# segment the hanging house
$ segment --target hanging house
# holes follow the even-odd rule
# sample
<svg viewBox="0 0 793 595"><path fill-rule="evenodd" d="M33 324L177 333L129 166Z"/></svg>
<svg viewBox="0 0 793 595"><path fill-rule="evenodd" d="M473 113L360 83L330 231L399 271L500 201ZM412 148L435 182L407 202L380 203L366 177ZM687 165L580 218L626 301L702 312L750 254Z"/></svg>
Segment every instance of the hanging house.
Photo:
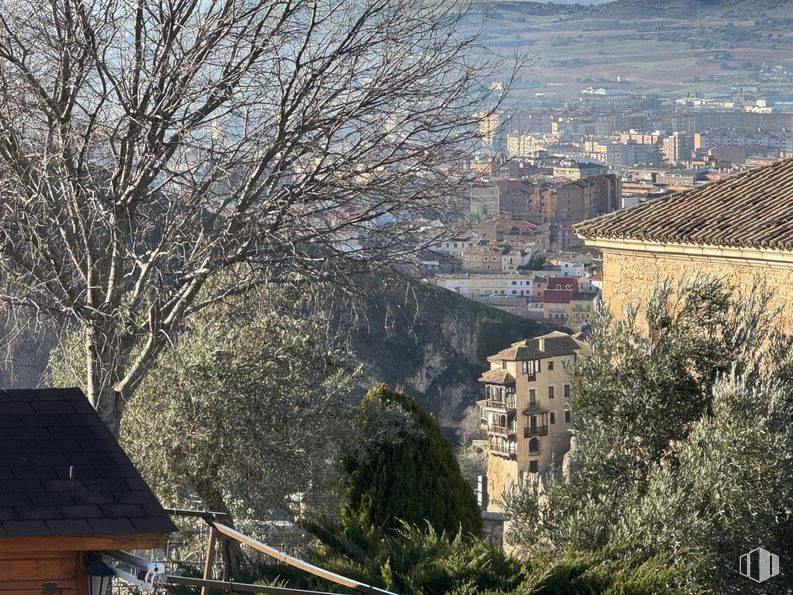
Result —
<svg viewBox="0 0 793 595"><path fill-rule="evenodd" d="M176 529L150 489L81 391L75 389L0 390L0 595L30 593L89 594L89 581L85 562L96 551L160 547Z"/></svg>

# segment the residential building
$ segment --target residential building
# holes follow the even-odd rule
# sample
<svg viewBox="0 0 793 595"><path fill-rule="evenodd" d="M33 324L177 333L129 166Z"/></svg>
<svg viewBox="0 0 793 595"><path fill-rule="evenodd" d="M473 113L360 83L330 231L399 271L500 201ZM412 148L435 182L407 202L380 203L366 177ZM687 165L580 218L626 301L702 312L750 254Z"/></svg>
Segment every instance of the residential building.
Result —
<svg viewBox="0 0 793 595"><path fill-rule="evenodd" d="M625 143L620 143L614 142L607 145L606 150L606 162L613 165L628 166L640 164L651 163L653 156L653 145L647 144L641 144L634 141L629 141Z"/></svg>
<svg viewBox="0 0 793 595"><path fill-rule="evenodd" d="M531 197L536 191L536 186L527 181L506 179L504 180L496 180L486 185L477 186L471 189L470 196L470 212L476 214L486 213L484 214L497 215L503 212L517 214L528 214L530 210Z"/></svg>
<svg viewBox="0 0 793 595"><path fill-rule="evenodd" d="M570 289L545 289L543 296L543 318L560 322L564 322L569 317L570 300L577 291Z"/></svg>
<svg viewBox="0 0 793 595"><path fill-rule="evenodd" d="M552 170L553 176L567 178L573 180L580 180L580 179L608 173L608 167L600 163L579 161L566 161L554 165Z"/></svg>
<svg viewBox="0 0 793 595"><path fill-rule="evenodd" d="M470 299L495 296L514 297L528 297L534 294L534 275L517 272L506 273L487 274L465 273L453 273L439 274L432 278L434 283L444 288L462 295Z"/></svg>
<svg viewBox="0 0 793 595"><path fill-rule="evenodd" d="M464 234L443 241L432 247L432 251L452 256L461 257L466 249L471 247L476 243L473 235Z"/></svg>
<svg viewBox="0 0 793 595"><path fill-rule="evenodd" d="M510 158L531 156L538 152L546 149L548 144L544 136L532 134L509 134L507 137L507 152Z"/></svg>
<svg viewBox="0 0 793 595"><path fill-rule="evenodd" d="M662 141L662 152L664 160L671 163L679 163L690 159L693 149L693 144L689 136L682 132L675 132Z"/></svg>
<svg viewBox="0 0 793 595"><path fill-rule="evenodd" d="M542 189L535 194L535 209L541 213L549 221L564 223L576 223L596 215L612 211L617 209L621 200L622 184L618 176L611 174L602 174Z"/></svg>
<svg viewBox="0 0 793 595"><path fill-rule="evenodd" d="M487 479L489 499L488 510L501 511L503 495L513 484L525 482L531 477L540 475L561 464L562 458L568 449L573 421L569 403L573 381L570 370L577 357L588 356L587 346L569 335L558 331L538 337L517 342L487 359L491 367L479 380L484 386L484 399L478 402L481 413L481 423L488 436L489 447L488 452Z"/></svg>
<svg viewBox="0 0 793 595"><path fill-rule="evenodd" d="M793 160L787 160L684 191L642 203L630 209L615 212L577 225L575 230L585 243L603 252L603 297L618 318L626 305L643 305L654 287L667 278L678 279L689 277L696 273L707 273L722 278L740 287L749 285L759 278L775 291L774 304L782 308L781 319L790 331L793 326Z"/></svg>
<svg viewBox="0 0 793 595"><path fill-rule="evenodd" d="M532 254L530 251L526 251L515 248L505 250L502 254L501 270L505 272L518 270L519 267L524 267L529 263Z"/></svg>
<svg viewBox="0 0 793 595"><path fill-rule="evenodd" d="M516 247L530 247L534 250L543 251L549 249L550 239L549 224L538 224L508 213L502 213L497 216L472 226L470 230L482 240L489 241L503 242Z"/></svg>
<svg viewBox="0 0 793 595"><path fill-rule="evenodd" d="M562 276L562 277L548 277L547 288L549 290L568 290L574 293L579 291L578 279L574 278Z"/></svg>
<svg viewBox="0 0 793 595"><path fill-rule="evenodd" d="M463 251L462 258L462 270L472 272L501 272L502 268L502 260L505 249L503 244L488 243L486 244L474 244L468 247Z"/></svg>
<svg viewBox="0 0 793 595"><path fill-rule="evenodd" d="M568 302L567 319L576 319L582 321L590 319L596 309L599 299L599 294L596 292L577 292L572 294Z"/></svg>

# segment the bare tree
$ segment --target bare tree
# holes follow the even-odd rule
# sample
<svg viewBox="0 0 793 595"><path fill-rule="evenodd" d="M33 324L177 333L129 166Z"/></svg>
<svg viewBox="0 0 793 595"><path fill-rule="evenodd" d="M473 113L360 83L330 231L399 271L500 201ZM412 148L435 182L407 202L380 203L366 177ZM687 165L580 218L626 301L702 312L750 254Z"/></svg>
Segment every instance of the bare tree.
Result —
<svg viewBox="0 0 793 595"><path fill-rule="evenodd" d="M334 281L411 256L418 244L407 237L418 214L442 212L449 199L457 197L471 180L458 166L473 144L479 123L497 108L484 92L496 63L478 51L476 36L465 33L463 4L414 0L2 0L0 16L0 266L3 301L29 319L46 319L80 334L85 350L85 391L115 430L126 402L158 353L165 348L185 317L261 279L288 281ZM231 270L240 276L236 287L211 283L215 274Z"/></svg>

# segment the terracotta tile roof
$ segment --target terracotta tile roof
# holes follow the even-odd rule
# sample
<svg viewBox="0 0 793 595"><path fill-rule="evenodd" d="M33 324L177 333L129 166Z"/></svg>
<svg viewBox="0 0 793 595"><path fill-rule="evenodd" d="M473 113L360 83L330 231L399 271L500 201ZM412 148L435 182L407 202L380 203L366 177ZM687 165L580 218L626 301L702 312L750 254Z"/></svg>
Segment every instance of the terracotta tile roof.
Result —
<svg viewBox="0 0 793 595"><path fill-rule="evenodd" d="M490 370L482 374L479 380L479 382L494 384L515 384L515 379L508 371L501 369Z"/></svg>
<svg viewBox="0 0 793 595"><path fill-rule="evenodd" d="M548 282L548 289L572 289L573 291L577 291L579 287L577 278L572 277L549 277Z"/></svg>
<svg viewBox="0 0 793 595"><path fill-rule="evenodd" d="M126 533L169 533L177 530L149 488L81 391L77 389L38 389L34 390L0 390L0 536L88 535ZM70 480L70 468L74 474Z"/></svg>
<svg viewBox="0 0 793 595"><path fill-rule="evenodd" d="M553 303L557 304L568 303L577 290L574 289L546 289L543 293L543 303Z"/></svg>
<svg viewBox="0 0 793 595"><path fill-rule="evenodd" d="M519 361L540 359L565 355L572 355L582 350L582 345L567 334L558 331L554 331L545 335L513 343L510 347L487 358L490 362L501 361ZM543 343L543 350L540 349L540 339Z"/></svg>
<svg viewBox="0 0 793 595"><path fill-rule="evenodd" d="M752 170L686 191L672 194L574 225L574 231L583 239L633 239L672 243L793 250L793 160L784 160L769 166Z"/></svg>

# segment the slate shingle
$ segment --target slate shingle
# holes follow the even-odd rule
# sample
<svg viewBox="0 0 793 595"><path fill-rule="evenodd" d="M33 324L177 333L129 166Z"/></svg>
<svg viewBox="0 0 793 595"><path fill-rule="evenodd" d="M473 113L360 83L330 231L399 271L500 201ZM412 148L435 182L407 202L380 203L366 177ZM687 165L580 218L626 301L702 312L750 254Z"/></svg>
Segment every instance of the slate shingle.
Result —
<svg viewBox="0 0 793 595"><path fill-rule="evenodd" d="M88 535L141 532L150 533L170 533L176 529L146 484L79 389L0 390L0 536ZM75 476L70 479L70 466Z"/></svg>

